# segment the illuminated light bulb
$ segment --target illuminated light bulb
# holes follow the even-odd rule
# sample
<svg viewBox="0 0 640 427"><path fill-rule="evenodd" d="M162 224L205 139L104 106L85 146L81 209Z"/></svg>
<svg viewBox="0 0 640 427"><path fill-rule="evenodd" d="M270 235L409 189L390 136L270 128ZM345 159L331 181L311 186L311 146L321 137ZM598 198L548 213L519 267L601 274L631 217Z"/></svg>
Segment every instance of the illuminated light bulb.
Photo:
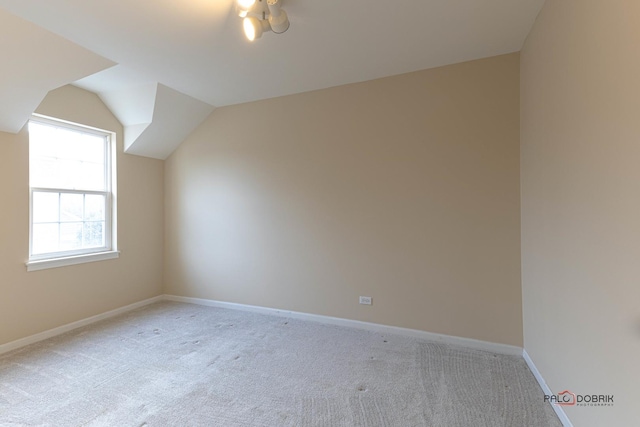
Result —
<svg viewBox="0 0 640 427"><path fill-rule="evenodd" d="M257 38L260 38L262 34L262 26L256 17L245 17L243 21L243 26L245 35L249 41L253 41Z"/></svg>
<svg viewBox="0 0 640 427"><path fill-rule="evenodd" d="M237 3L239 7L245 10L249 10L254 5L256 0L237 0Z"/></svg>

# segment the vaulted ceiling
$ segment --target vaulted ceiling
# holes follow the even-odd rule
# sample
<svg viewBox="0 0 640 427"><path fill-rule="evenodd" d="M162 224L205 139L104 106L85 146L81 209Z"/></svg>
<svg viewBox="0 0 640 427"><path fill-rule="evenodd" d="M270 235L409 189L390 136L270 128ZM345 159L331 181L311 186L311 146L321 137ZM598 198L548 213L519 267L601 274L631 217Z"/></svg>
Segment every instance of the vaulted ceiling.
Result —
<svg viewBox="0 0 640 427"><path fill-rule="evenodd" d="M194 128L216 107L330 87L512 52L519 51L545 0L400 0L392 2L373 0L282 0L291 22L290 30L283 34L268 33L252 43L244 38L240 19L234 11L232 0L0 0L0 51L4 57L0 71L0 131L18 132L48 91L69 83L97 93L125 126L125 146L128 153L163 159L167 157Z"/></svg>

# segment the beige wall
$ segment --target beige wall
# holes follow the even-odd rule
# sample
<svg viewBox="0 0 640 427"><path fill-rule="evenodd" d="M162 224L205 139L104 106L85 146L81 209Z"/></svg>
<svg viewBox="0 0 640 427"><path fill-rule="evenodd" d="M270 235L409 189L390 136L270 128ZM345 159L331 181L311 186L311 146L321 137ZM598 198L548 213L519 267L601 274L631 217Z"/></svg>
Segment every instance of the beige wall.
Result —
<svg viewBox="0 0 640 427"><path fill-rule="evenodd" d="M566 412L576 426L637 426L640 419L640 123L640 3L626 0L548 0L525 44L521 57L522 225L522 256L525 348L554 392L566 390L586 394L614 394L615 407L610 408L567 407Z"/></svg>
<svg viewBox="0 0 640 427"><path fill-rule="evenodd" d="M156 160L122 154L122 127L96 95L71 86L67 86L50 93L36 111L39 113L117 132L118 150L117 157L118 179L118 238L121 255L118 259L26 273L25 265L28 255L29 206L28 173L28 136L25 128L17 135L0 132L0 344L8 342L148 298L162 293L163 197L163 162Z"/></svg>
<svg viewBox="0 0 640 427"><path fill-rule="evenodd" d="M346 86L217 109L168 159L165 166L166 216L165 291L169 293L348 318L516 345L522 345L520 266L519 155L519 54L512 54ZM358 305L358 295L373 296L373 307Z"/></svg>

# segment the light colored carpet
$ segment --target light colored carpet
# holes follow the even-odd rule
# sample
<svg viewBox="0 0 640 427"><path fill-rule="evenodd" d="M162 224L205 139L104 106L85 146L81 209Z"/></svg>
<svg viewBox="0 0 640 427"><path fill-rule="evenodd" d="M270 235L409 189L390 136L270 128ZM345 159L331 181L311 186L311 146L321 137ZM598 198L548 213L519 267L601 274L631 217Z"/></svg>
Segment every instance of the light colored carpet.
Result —
<svg viewBox="0 0 640 427"><path fill-rule="evenodd" d="M0 426L223 426L561 426L551 408L543 403L543 393L521 358L465 349L403 337L258 314L178 303L161 302L0 356Z"/></svg>

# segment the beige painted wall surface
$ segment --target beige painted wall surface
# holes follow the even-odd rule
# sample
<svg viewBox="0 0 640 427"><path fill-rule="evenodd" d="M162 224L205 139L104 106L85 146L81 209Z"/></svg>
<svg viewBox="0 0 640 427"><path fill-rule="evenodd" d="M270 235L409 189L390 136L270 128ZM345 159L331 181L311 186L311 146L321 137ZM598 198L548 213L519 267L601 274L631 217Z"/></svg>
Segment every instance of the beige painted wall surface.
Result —
<svg viewBox="0 0 640 427"><path fill-rule="evenodd" d="M569 0L548 0L526 42L521 58L522 218L522 254L525 348L554 392L566 390L586 394L613 394L615 406L606 408L566 407L566 412L576 426L632 426L640 423L640 216L640 18L640 3L626 0L599 1Z"/></svg>
<svg viewBox="0 0 640 427"><path fill-rule="evenodd" d="M341 317L516 345L522 344L520 264L519 157L519 55L513 54L346 86L217 109L165 163L166 214L165 289L167 293ZM373 296L374 306L358 306L358 295Z"/></svg>
<svg viewBox="0 0 640 427"><path fill-rule="evenodd" d="M66 86L50 93L37 110L38 113L117 132L118 204L118 238L121 255L118 259L26 273L25 263L28 257L29 224L28 137L26 127L17 135L0 132L0 344L5 343L161 294L162 290L163 234L163 161L125 155L122 151L122 127L96 95L71 86Z"/></svg>

